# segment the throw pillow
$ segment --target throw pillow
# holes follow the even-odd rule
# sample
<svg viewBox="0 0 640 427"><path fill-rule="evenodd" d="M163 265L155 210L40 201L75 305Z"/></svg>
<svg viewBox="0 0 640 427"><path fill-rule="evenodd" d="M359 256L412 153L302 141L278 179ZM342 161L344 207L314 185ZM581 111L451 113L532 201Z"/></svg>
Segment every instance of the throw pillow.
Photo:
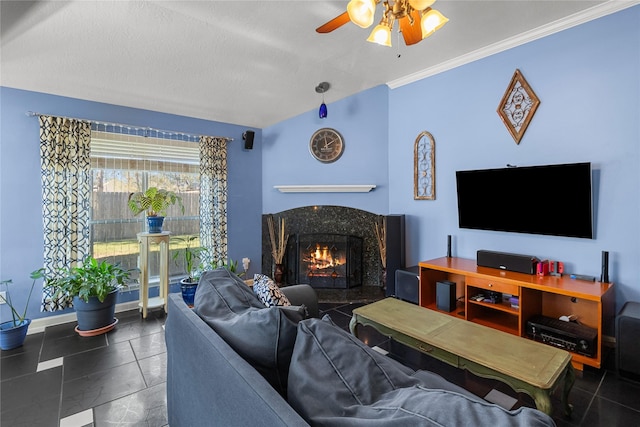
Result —
<svg viewBox="0 0 640 427"><path fill-rule="evenodd" d="M264 304L266 307L281 306L290 306L291 304L286 296L274 282L272 279L265 275L259 274L254 274L253 291Z"/></svg>
<svg viewBox="0 0 640 427"><path fill-rule="evenodd" d="M267 308L241 279L224 269L217 269L203 275L197 288L194 307L196 313L242 357L258 371L277 391L286 396L289 366L297 331L297 323L306 317L305 307L277 307Z"/></svg>

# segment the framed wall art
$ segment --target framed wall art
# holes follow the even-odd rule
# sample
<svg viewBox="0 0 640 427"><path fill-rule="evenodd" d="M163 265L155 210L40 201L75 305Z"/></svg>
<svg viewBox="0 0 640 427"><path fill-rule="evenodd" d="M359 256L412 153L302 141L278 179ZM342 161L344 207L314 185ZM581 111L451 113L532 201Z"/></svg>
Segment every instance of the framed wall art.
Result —
<svg viewBox="0 0 640 427"><path fill-rule="evenodd" d="M423 131L417 137L414 144L414 200L435 200L435 141L432 135L428 131Z"/></svg>
<svg viewBox="0 0 640 427"><path fill-rule="evenodd" d="M497 111L502 121L517 144L519 144L534 114L540 103L540 101L519 70L516 69L511 81L498 107Z"/></svg>

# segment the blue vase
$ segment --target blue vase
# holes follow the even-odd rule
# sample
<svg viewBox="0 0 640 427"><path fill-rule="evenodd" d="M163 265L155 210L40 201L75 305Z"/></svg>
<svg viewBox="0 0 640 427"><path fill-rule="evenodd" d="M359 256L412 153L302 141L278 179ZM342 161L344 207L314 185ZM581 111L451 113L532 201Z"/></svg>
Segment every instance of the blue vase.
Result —
<svg viewBox="0 0 640 427"><path fill-rule="evenodd" d="M151 217L147 217L148 228L148 232L153 234L157 234L162 232L162 228L164 217L162 216L149 216Z"/></svg>
<svg viewBox="0 0 640 427"><path fill-rule="evenodd" d="M189 282L188 279L182 279L180 283L181 285L181 290L183 299L187 306L191 308L194 306L195 295L198 284L197 282Z"/></svg>
<svg viewBox="0 0 640 427"><path fill-rule="evenodd" d="M9 350L17 348L23 345L31 321L30 319L26 319L14 326L13 321L8 321L0 324L0 348L3 350Z"/></svg>

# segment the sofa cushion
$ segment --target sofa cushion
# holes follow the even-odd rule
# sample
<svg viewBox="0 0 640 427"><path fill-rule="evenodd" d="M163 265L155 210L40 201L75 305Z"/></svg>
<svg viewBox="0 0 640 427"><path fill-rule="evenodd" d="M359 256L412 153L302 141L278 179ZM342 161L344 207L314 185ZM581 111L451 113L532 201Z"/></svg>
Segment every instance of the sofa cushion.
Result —
<svg viewBox="0 0 640 427"><path fill-rule="evenodd" d="M259 274L254 274L253 291L263 303L266 307L281 306L290 306L291 304L287 297L274 282L272 279L265 275Z"/></svg>
<svg viewBox="0 0 640 427"><path fill-rule="evenodd" d="M308 420L315 420L316 416L340 415L344 408L362 405L370 405L386 392L399 388L418 384L419 380L409 375L411 371L389 358L369 348L355 337L326 320L308 319L298 324L298 334L292 357L289 374L288 400L291 405ZM317 408L313 402L323 402Z"/></svg>
<svg viewBox="0 0 640 427"><path fill-rule="evenodd" d="M205 273L201 278L196 293L194 305L195 312L242 357L267 379L272 386L285 397L290 359L296 337L297 322L305 318L306 309L302 307L278 307L266 308L249 287L235 275L222 268Z"/></svg>
<svg viewBox="0 0 640 427"><path fill-rule="evenodd" d="M554 426L552 419L539 411L529 408L507 411L500 407L455 391L426 387L418 376L412 376L396 362L370 349L356 338L329 323L316 319L310 319L299 323L297 337L292 357L289 375L288 400L292 407L310 424L316 426L450 426L470 425L531 426Z"/></svg>

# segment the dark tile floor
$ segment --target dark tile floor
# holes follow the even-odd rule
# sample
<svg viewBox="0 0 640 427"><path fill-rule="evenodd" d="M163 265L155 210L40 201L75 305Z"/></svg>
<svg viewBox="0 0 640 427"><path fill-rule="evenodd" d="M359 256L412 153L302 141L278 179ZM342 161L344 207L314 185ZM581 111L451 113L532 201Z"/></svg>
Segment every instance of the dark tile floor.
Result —
<svg viewBox="0 0 640 427"><path fill-rule="evenodd" d="M80 337L73 331L75 324L65 324L47 328L44 333L29 335L23 347L10 351L3 351L0 360L0 426L14 427L131 426L163 427L167 425L166 402L166 354L163 325L165 319L162 311L152 311L146 320L142 320L137 310L117 314L119 322L113 331L98 337ZM613 367L613 357L609 356L607 367L600 370L589 368L579 374L569 399L575 405L572 419L565 419L560 412L554 413L554 419L559 426L640 426L640 385L618 378ZM478 378L466 372L458 370L389 340L369 327L361 327L358 334L365 343L389 351L390 356L415 369L429 369L483 397L494 388L519 400L513 407L534 405L528 396L516 393L500 383ZM352 310L365 303L325 303L320 304L321 313L329 314L336 324L347 330ZM554 407L559 408L559 400L554 396Z"/></svg>
<svg viewBox="0 0 640 427"><path fill-rule="evenodd" d="M166 402L166 352L163 326L165 318L163 311L152 311L144 321L137 310L116 314L119 322L113 331L97 337L80 337L74 330L75 322L46 328L45 332L29 335L21 348L2 352L0 362L0 426L14 427L23 426L35 427L118 426L131 425L161 427L167 425Z"/></svg>

